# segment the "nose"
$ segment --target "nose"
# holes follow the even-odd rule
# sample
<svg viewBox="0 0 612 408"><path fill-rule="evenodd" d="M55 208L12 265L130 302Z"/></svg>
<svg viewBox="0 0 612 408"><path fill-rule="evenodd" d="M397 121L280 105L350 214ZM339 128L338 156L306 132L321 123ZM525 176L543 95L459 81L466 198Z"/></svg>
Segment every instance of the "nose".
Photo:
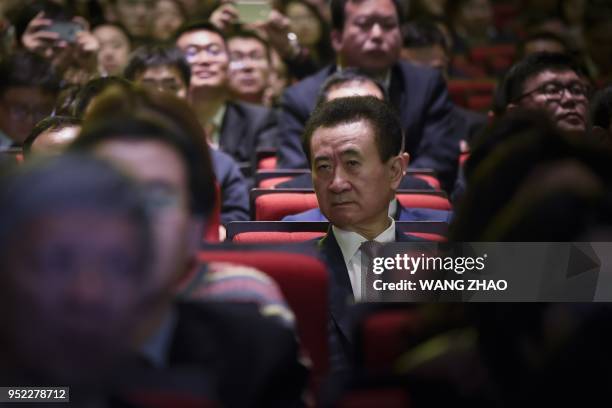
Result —
<svg viewBox="0 0 612 408"><path fill-rule="evenodd" d="M341 193L345 191L350 190L351 186L346 176L341 168L336 168L332 179L328 187L329 190L334 193Z"/></svg>
<svg viewBox="0 0 612 408"><path fill-rule="evenodd" d="M382 38L383 31L382 28L379 23L374 23L370 31L370 38L373 40L378 40Z"/></svg>
<svg viewBox="0 0 612 408"><path fill-rule="evenodd" d="M74 277L71 285L70 286L70 295L75 305L86 306L94 306L103 302L105 294L104 281L101 275L102 271L92 266L83 265Z"/></svg>

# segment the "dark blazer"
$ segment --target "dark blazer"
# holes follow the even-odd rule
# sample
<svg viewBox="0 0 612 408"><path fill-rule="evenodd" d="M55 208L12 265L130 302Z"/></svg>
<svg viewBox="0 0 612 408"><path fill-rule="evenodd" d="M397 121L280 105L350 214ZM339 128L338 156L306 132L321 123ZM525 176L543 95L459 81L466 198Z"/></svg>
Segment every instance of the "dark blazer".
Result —
<svg viewBox="0 0 612 408"><path fill-rule="evenodd" d="M217 396L223 407L284 407L299 406L307 377L306 369L298 361L298 345L293 333L272 319L262 316L255 305L219 302L189 302L183 301L177 303L178 320L172 338L168 359L170 367L201 368L215 384Z"/></svg>
<svg viewBox="0 0 612 408"><path fill-rule="evenodd" d="M330 226L327 234L322 238L315 241L322 257L326 263L330 272L329 287L329 297L330 319L328 326L329 333L330 367L331 371L343 371L349 369L351 362L355 360L354 340L352 334L351 307L354 303L354 297L347 269L340 248ZM423 242L419 239L396 231L396 242Z"/></svg>
<svg viewBox="0 0 612 408"><path fill-rule="evenodd" d="M439 72L433 69L418 67L402 60L392 67L389 94L391 104L397 108L406 137L406 150L410 153L412 160L410 166L416 168L431 168L437 171L440 178L444 185L452 185L458 162L459 147L451 133L451 114L452 104L449 98L445 82ZM331 65L287 89L283 94L279 119L278 160L277 168L307 168L307 162L301 144L301 136L306 122L314 108L320 89L326 78L336 71L336 66Z"/></svg>
<svg viewBox="0 0 612 408"><path fill-rule="evenodd" d="M220 131L219 148L230 155L238 162L248 162L255 165L255 154L258 147L271 148L275 146L278 129L277 124L277 118L274 111L265 107L242 102L228 102Z"/></svg>
<svg viewBox="0 0 612 408"><path fill-rule="evenodd" d="M470 145L473 141L475 136L487 126L487 117L485 114L468 110L458 106L454 106L453 113L454 118L453 133L457 136L459 140L466 140Z"/></svg>
<svg viewBox="0 0 612 408"><path fill-rule="evenodd" d="M247 183L238 166L234 159L227 154L211 147L210 151L214 170L221 192L221 223L225 224L232 221L245 221L249 220L249 200Z"/></svg>
<svg viewBox="0 0 612 408"><path fill-rule="evenodd" d="M311 174L305 174L295 177L290 180L280 183L275 187L279 188L298 188L302 189L307 188L313 188L312 178ZM405 175L402 179L399 188L404 189L435 190L432 186L425 181L416 177L409 175Z"/></svg>
<svg viewBox="0 0 612 408"><path fill-rule="evenodd" d="M405 208L398 203L398 207L393 219L397 221L433 221L450 223L452 216L452 212L450 211L421 208ZM281 221L328 221L319 208L315 208L297 214L285 216Z"/></svg>

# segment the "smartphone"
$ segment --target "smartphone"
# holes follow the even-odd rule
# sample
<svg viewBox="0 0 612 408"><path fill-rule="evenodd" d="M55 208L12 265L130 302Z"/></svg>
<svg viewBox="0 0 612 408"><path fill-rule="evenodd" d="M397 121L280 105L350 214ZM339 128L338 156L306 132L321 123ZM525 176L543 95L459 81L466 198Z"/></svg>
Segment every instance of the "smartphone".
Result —
<svg viewBox="0 0 612 408"><path fill-rule="evenodd" d="M59 34L61 40L71 43L75 42L77 33L83 30L83 27L79 24L75 22L58 21L54 21L46 30L47 31L55 32Z"/></svg>
<svg viewBox="0 0 612 408"><path fill-rule="evenodd" d="M240 22L250 24L261 21L266 20L271 10L270 3L266 0L239 0L235 2L235 6L238 11L239 18Z"/></svg>

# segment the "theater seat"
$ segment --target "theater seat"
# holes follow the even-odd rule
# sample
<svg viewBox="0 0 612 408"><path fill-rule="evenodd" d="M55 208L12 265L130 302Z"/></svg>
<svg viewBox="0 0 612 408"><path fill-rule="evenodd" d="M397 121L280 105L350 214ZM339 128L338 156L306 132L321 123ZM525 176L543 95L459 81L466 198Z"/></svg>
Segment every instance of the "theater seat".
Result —
<svg viewBox="0 0 612 408"><path fill-rule="evenodd" d="M298 334L303 348L312 359L314 378L316 385L328 371L328 341L327 337L328 301L328 273L324 264L315 257L299 253L275 251L269 250L243 249L238 246L231 249L216 249L212 246L198 253L198 262L226 262L251 266L265 273L276 281L296 317Z"/></svg>
<svg viewBox="0 0 612 408"><path fill-rule="evenodd" d="M290 193L264 194L259 196L254 199L254 220L261 221L269 221L280 220L287 215L296 214L314 208L318 207L317 199L314 193L309 192L303 193Z"/></svg>
<svg viewBox="0 0 612 408"><path fill-rule="evenodd" d="M442 210L451 210L452 208L450 201L444 195L439 195L420 193L398 193L396 196L402 206L409 208L424 208Z"/></svg>
<svg viewBox="0 0 612 408"><path fill-rule="evenodd" d="M216 202L215 207L210 215L207 220L206 226L203 238L205 242L215 243L220 241L219 230L220 225L221 203L221 191L218 182L215 182L215 188Z"/></svg>
<svg viewBox="0 0 612 408"><path fill-rule="evenodd" d="M233 238L231 242L242 243L283 243L302 242L322 237L325 233L324 232L306 231L294 232L272 231L254 231L250 232L237 233Z"/></svg>
<svg viewBox="0 0 612 408"><path fill-rule="evenodd" d="M274 169L276 166L276 157L268 157L261 159L258 163L257 168L260 169Z"/></svg>
<svg viewBox="0 0 612 408"><path fill-rule="evenodd" d="M259 181L258 187L263 188L274 188L276 185L292 179L292 177L284 176L286 177L277 177L265 179L260 182Z"/></svg>

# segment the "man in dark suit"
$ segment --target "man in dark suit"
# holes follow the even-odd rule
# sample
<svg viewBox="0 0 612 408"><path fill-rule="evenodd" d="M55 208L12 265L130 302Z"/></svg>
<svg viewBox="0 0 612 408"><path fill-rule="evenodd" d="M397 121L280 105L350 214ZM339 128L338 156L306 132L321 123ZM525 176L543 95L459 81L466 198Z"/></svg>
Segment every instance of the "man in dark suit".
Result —
<svg viewBox="0 0 612 408"><path fill-rule="evenodd" d="M353 354L349 314L350 304L363 298L361 267L362 243L369 241L384 243L417 240L396 231L395 222L388 214L389 205L402 179L405 163L401 156L403 135L400 122L396 115L386 103L372 96L358 96L335 99L319 106L309 120L304 135L304 149L311 164L313 183L321 211L332 225L324 238L316 242L331 271L330 284L330 362L333 369L345 369Z"/></svg>
<svg viewBox="0 0 612 408"><path fill-rule="evenodd" d="M254 166L256 150L261 147L274 147L276 140L277 126L276 117L273 111L267 108L242 102L229 101L228 69L230 60L225 40L221 31L209 22L189 24L178 31L176 45L182 50L191 68L191 80L189 94L189 100L201 123L206 128L210 144L231 155L238 163L249 163Z"/></svg>
<svg viewBox="0 0 612 408"><path fill-rule="evenodd" d="M383 82L388 92L391 104L398 110L405 136L405 148L413 159L411 166L417 168L431 168L437 171L446 188L452 184L458 163L459 147L450 133L450 114L452 106L443 80L439 73L404 62L399 61L401 44L399 3L391 0L369 0L363 1L335 0L331 2L332 14L332 44L339 58L337 65L327 67L286 90L281 101L280 128L278 146L278 168L305 168L307 164L300 142L304 125L315 106L320 88L326 78L338 70L348 67L357 67Z"/></svg>

